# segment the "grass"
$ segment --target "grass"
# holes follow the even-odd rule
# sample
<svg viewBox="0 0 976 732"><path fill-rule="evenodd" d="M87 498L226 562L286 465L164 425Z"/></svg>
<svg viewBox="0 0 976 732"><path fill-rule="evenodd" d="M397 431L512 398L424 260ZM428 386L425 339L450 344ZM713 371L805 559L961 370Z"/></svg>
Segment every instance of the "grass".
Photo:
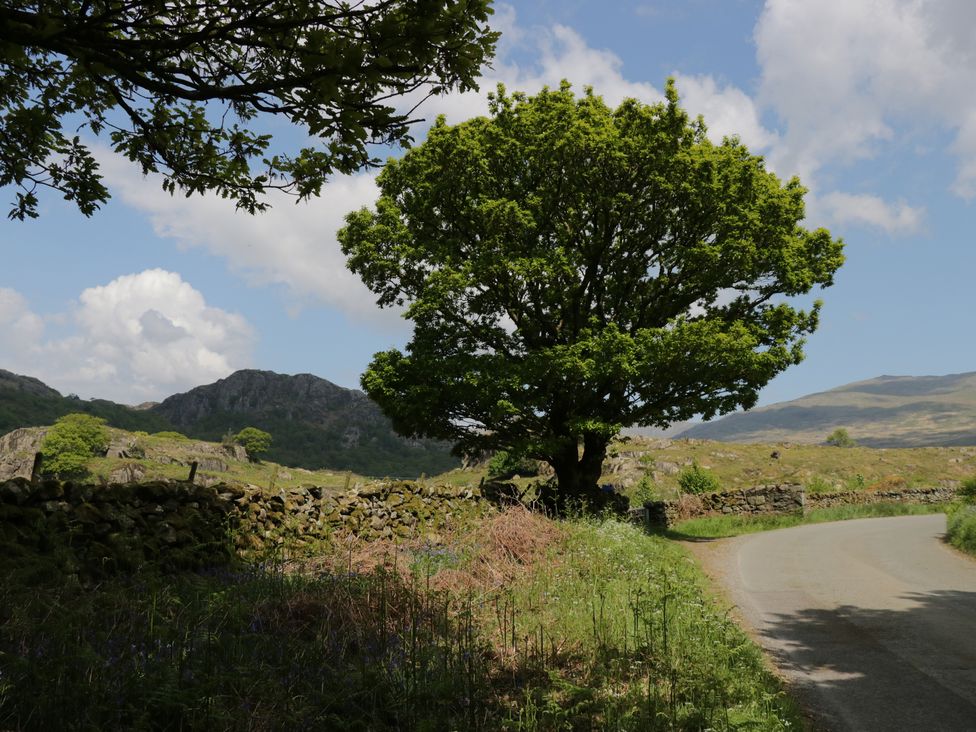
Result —
<svg viewBox="0 0 976 732"><path fill-rule="evenodd" d="M976 556L976 507L971 500L962 500L951 506L948 512L946 539L951 545L967 553Z"/></svg>
<svg viewBox="0 0 976 732"><path fill-rule="evenodd" d="M667 536L677 539L698 538L720 538L809 524L864 518L930 514L945 512L947 507L943 504L882 503L840 506L813 510L803 515L798 514L745 516L739 515L702 517L681 522L665 532Z"/></svg>
<svg viewBox="0 0 976 732"><path fill-rule="evenodd" d="M631 730L720 729L780 730L800 727L796 711L764 664L761 653L708 596L699 570L679 546L616 521L554 522L521 509L511 509L443 533L441 537L404 544L324 544L317 556L298 565L270 561L204 573L167 575L147 571L111 579L88 590L56 580L25 583L16 568L7 569L0 585L0 729L348 729Z"/></svg>
<svg viewBox="0 0 976 732"><path fill-rule="evenodd" d="M627 485L634 491L643 476L651 476L659 498L672 498L679 494L678 477L682 471L696 463L716 477L723 489L741 489L758 485L790 483L802 485L816 492L824 492L888 486L896 483L902 487L934 486L944 481L961 481L976 473L976 447L884 449L862 448L840 448L790 443L770 444L744 444L697 440L666 440L647 438L633 438L614 447L615 454L605 465L604 481ZM778 453L778 458L771 457L774 451Z"/></svg>

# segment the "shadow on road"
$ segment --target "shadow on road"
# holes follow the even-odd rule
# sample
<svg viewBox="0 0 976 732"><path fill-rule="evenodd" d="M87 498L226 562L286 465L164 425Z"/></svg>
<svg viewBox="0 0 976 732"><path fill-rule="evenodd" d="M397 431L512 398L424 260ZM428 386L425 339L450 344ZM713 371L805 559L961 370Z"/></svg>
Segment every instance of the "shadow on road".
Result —
<svg viewBox="0 0 976 732"><path fill-rule="evenodd" d="M760 635L780 667L788 673L802 699L809 704L827 730L976 730L976 642L973 631L976 626L976 592L942 591L928 593L914 593L898 598L907 604L903 609L870 609L847 605L831 609L810 609L787 615L767 615Z"/></svg>

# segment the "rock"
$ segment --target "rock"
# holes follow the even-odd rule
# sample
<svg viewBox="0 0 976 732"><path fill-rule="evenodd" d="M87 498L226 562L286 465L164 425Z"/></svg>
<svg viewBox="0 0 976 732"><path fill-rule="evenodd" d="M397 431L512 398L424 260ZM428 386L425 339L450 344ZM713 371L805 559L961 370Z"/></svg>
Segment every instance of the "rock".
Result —
<svg viewBox="0 0 976 732"><path fill-rule="evenodd" d="M145 469L140 463L127 463L112 471L109 475L109 481L113 483L134 483L143 479L147 473Z"/></svg>

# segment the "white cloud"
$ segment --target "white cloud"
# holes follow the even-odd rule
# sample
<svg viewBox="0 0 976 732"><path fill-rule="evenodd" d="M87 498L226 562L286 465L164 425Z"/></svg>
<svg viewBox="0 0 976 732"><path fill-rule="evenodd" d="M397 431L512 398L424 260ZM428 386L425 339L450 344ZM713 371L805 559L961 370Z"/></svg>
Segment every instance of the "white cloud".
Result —
<svg viewBox="0 0 976 732"><path fill-rule="evenodd" d="M140 273L122 276L103 286L84 289L68 321L71 333L61 338L45 338L43 319L31 311L23 297L12 290L0 289L0 344L18 346L4 350L11 360L8 369L35 376L59 390L131 403L154 399L226 376L235 370L249 365L255 332L242 316L208 306L202 294L173 272L153 268Z"/></svg>
<svg viewBox="0 0 976 732"><path fill-rule="evenodd" d="M754 34L761 68L760 102L778 115L785 129L772 157L778 169L810 181L823 166L873 157L917 130L946 129L959 131L953 150L959 157L959 171L953 190L969 198L976 192L976 99L971 92L971 80L976 70L976 57L971 34L976 22L976 3L964 0L768 0Z"/></svg>
<svg viewBox="0 0 976 732"><path fill-rule="evenodd" d="M853 194L838 192L832 192L814 199L813 205L818 209L815 218L824 217L828 220L839 224L867 225L879 228L892 235L912 234L919 231L924 219L924 210L919 207L913 207L902 201L895 204L888 203L878 196L867 194Z"/></svg>
<svg viewBox="0 0 976 732"><path fill-rule="evenodd" d="M42 319L31 311L25 298L19 293L13 289L0 287L0 352L8 354L16 354L30 350L41 337L44 329L44 324Z"/></svg>
<svg viewBox="0 0 976 732"><path fill-rule="evenodd" d="M283 285L299 302L313 299L359 317L379 318L385 322L393 322L395 315L377 316L375 298L355 275L348 271L336 237L347 213L375 202L378 193L373 172L347 176L337 176L324 187L320 198L296 205L295 198L282 194L270 194L272 209L252 216L237 210L232 202L213 195L187 197L165 193L155 177L144 177L127 161L102 149L98 158L110 186L124 202L146 214L158 236L175 240L181 247L201 247L225 259L229 266L253 285Z"/></svg>
<svg viewBox="0 0 976 732"><path fill-rule="evenodd" d="M719 143L724 137L737 136L752 152L760 152L768 149L778 142L778 135L763 126L759 109L753 99L740 89L730 85L720 88L712 76L690 76L674 73L675 81L684 106L691 114L704 116L710 139Z"/></svg>

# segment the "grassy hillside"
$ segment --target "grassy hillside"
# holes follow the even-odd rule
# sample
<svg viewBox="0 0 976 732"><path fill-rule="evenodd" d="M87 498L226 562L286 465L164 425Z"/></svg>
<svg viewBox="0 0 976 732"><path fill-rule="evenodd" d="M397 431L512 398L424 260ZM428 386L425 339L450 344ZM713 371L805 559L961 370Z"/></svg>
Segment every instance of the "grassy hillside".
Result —
<svg viewBox="0 0 976 732"><path fill-rule="evenodd" d="M698 440L658 440L637 438L617 446L616 453L605 465L603 480L631 487L646 474L664 496L677 494L679 473L695 463L712 471L724 488L744 488L762 484L795 483L814 490L855 489L885 485L927 486L949 481L959 482L976 474L976 447L877 449L863 447L845 448L789 443L767 444L740 444Z"/></svg>
<svg viewBox="0 0 976 732"><path fill-rule="evenodd" d="M912 377L888 376L850 384L798 399L727 416L712 422L695 426L681 433L680 437L740 442L797 442L813 444L822 443L835 428L846 428L854 439L866 446L883 447L904 447L976 445L976 372L952 375Z"/></svg>

